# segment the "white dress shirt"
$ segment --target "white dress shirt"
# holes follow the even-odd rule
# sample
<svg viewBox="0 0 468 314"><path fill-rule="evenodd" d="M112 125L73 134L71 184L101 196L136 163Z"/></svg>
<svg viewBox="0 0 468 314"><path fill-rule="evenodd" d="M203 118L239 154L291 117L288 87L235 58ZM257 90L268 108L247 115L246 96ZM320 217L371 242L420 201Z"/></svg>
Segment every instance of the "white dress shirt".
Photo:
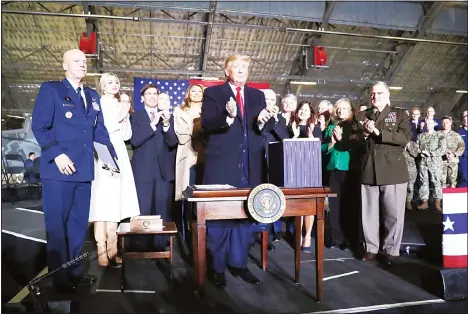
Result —
<svg viewBox="0 0 468 314"><path fill-rule="evenodd" d="M151 107L146 106L144 107L151 121L152 117L151 112L154 112L155 118L155 122L150 122L150 124L153 130L156 131L157 127L156 126L159 122L161 114L161 112L158 112L157 106L153 108ZM163 131L166 132L167 132L170 126L170 125L168 126L163 126Z"/></svg>
<svg viewBox="0 0 468 314"><path fill-rule="evenodd" d="M81 91L80 92L81 96L83 99L85 104L85 108L87 108L87 103L83 85L80 81L80 85L78 85L73 82L67 78L66 78L73 88L74 88L76 94L78 86L79 87L81 87Z"/></svg>

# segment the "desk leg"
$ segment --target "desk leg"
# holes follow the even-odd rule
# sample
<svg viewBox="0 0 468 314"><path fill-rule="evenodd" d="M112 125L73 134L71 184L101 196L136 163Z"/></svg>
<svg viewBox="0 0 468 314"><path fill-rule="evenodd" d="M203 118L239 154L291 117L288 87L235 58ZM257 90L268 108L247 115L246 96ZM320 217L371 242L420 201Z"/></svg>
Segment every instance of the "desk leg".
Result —
<svg viewBox="0 0 468 314"><path fill-rule="evenodd" d="M295 271L295 283L298 284L300 280L300 266L301 246L302 229L301 226L301 216L296 216L295 219Z"/></svg>
<svg viewBox="0 0 468 314"><path fill-rule="evenodd" d="M323 264L324 242L324 209L323 211L324 203L323 205L324 199L318 199L317 202L316 228L316 272L316 281L317 301L321 302L322 298L323 278Z"/></svg>
<svg viewBox="0 0 468 314"><path fill-rule="evenodd" d="M199 296L204 296L204 286L206 274L206 225L198 225L197 223L193 223L193 239L194 273L194 278L196 283L197 289Z"/></svg>
<svg viewBox="0 0 468 314"><path fill-rule="evenodd" d="M123 293L125 289L125 250L125 236L122 236L121 239L121 255L122 259L121 276L121 292Z"/></svg>

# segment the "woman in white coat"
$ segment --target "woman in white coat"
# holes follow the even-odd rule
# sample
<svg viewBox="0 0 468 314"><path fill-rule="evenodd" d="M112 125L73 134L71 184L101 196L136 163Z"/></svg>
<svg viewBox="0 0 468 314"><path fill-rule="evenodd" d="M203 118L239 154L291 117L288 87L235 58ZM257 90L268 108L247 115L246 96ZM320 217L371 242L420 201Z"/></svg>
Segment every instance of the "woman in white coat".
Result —
<svg viewBox="0 0 468 314"><path fill-rule="evenodd" d="M111 175L108 171L103 169L101 160L95 160L95 178L92 183L90 213L89 221L94 223L94 231L98 254L98 261L100 266L117 266L116 260L117 254L117 225L123 219L140 215L139 206L132 169L124 141L130 139L132 132L129 117L130 103L119 101L120 80L114 73L104 73L101 78L98 90L101 96L101 108L105 125L109 133L110 139L116 151L120 173Z"/></svg>
<svg viewBox="0 0 468 314"><path fill-rule="evenodd" d="M196 84L190 86L186 92L183 106L174 108L174 129L177 136L179 144L177 149L176 162L176 172L175 201L183 201L183 192L189 185L196 184L200 184L202 177L204 165L204 153L206 145L206 136L201 125L201 120L200 116L204 89L202 85ZM189 207L187 203L182 205L182 222L184 225L184 212L190 216ZM183 233L185 236L185 229Z"/></svg>

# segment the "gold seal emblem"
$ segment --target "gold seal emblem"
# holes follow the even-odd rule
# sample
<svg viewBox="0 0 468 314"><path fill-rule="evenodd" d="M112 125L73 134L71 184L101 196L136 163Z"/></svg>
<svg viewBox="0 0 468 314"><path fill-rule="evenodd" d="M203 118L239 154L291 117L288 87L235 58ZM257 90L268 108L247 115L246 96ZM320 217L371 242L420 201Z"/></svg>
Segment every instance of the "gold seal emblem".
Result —
<svg viewBox="0 0 468 314"><path fill-rule="evenodd" d="M247 207L252 218L261 223L271 223L277 221L284 213L286 205L286 200L284 195L280 188L272 184L261 184L250 191L247 201Z"/></svg>
<svg viewBox="0 0 468 314"><path fill-rule="evenodd" d="M69 111L65 113L65 117L69 119L72 118L73 115L72 112Z"/></svg>

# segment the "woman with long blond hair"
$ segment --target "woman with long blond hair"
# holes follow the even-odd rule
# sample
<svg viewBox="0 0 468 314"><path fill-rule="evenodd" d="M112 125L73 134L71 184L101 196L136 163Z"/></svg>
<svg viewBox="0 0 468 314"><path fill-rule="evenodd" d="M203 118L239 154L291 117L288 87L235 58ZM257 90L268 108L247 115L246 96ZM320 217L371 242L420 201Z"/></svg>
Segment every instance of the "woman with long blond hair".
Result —
<svg viewBox="0 0 468 314"><path fill-rule="evenodd" d="M199 184L202 178L204 163L204 154L206 143L206 138L201 123L201 109L203 98L204 87L199 84L190 85L186 92L183 106L174 109L174 126L176 135L177 135L179 144L177 149L176 162L176 176L175 199L177 201L183 200L183 192L189 185L198 183ZM184 211L189 214L185 208L187 204L182 204L182 221L184 221Z"/></svg>
<svg viewBox="0 0 468 314"><path fill-rule="evenodd" d="M331 247L338 246L344 250L357 245L358 229L359 223L356 217L356 201L360 195L354 186L359 186L351 161L353 154L353 144L352 135L354 131L353 110L350 99L342 98L335 103L329 126L327 127L322 145L322 152L328 157L326 167L329 173L329 184L332 192L337 194L337 196L329 200L331 231L332 237L331 242L326 246Z"/></svg>
<svg viewBox="0 0 468 314"><path fill-rule="evenodd" d="M104 73L101 78L98 91L101 96L101 108L105 125L108 131L110 139L116 151L120 173L111 175L102 168L101 160L95 160L95 178L92 183L91 194L91 201L89 221L94 223L94 233L97 244L98 259L99 265L117 267L117 225L123 219L140 215L139 205L132 170L126 147L124 141L130 139L132 132L129 120L129 102L119 102L120 81L114 73Z"/></svg>

